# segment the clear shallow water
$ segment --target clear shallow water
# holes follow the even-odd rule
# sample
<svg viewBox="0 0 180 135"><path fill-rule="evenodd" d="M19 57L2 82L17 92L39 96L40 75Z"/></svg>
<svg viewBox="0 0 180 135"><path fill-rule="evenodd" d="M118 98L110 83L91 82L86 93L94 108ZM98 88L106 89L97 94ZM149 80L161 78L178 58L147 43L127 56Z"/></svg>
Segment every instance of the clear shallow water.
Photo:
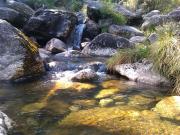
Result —
<svg viewBox="0 0 180 135"><path fill-rule="evenodd" d="M47 75L39 80L32 80L28 82L12 84L4 83L0 83L0 109L9 115L17 124L14 130L9 135L119 135L124 134L122 135L157 134L171 134L178 135L180 132L180 122L175 120L162 118L159 114L153 111L153 108L159 100L167 96L164 89L142 85L122 79L118 79L114 77L107 79L89 83L69 82L56 79L53 79ZM99 103L101 99L106 99L107 97L114 101L107 107L102 107Z"/></svg>

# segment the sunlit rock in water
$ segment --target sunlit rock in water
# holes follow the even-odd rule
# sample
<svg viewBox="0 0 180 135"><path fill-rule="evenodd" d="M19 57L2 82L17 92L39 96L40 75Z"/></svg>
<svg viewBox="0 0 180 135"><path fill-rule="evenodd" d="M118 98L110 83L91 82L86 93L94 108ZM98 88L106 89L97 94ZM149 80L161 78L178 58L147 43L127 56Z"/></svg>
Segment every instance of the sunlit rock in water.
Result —
<svg viewBox="0 0 180 135"><path fill-rule="evenodd" d="M105 81L101 83L101 86L104 88L114 88L125 89L129 88L127 86L127 80L126 83L122 81L116 80L107 80L109 81ZM132 86L130 85L128 84L128 86ZM133 84L132 85L133 87Z"/></svg>
<svg viewBox="0 0 180 135"><path fill-rule="evenodd" d="M73 103L74 104L82 106L84 108L92 107L96 105L96 100L91 99L93 100L86 99L77 99L79 100L74 100Z"/></svg>
<svg viewBox="0 0 180 135"><path fill-rule="evenodd" d="M39 102L35 103L29 104L23 107L22 110L23 113L31 113L36 112L40 110L46 106L48 104L45 102Z"/></svg>
<svg viewBox="0 0 180 135"><path fill-rule="evenodd" d="M98 99L101 98L105 98L113 95L117 93L119 90L118 88L111 88L109 89L103 89L99 91L99 93L94 97Z"/></svg>
<svg viewBox="0 0 180 135"><path fill-rule="evenodd" d="M163 99L159 102L157 103L155 108L154 110L159 113L161 113L159 114L163 117L170 118L172 118L180 120L180 96L171 96L173 97L168 97Z"/></svg>
<svg viewBox="0 0 180 135"><path fill-rule="evenodd" d="M172 134L177 135L180 133L180 127L174 123L174 124L168 121L163 121L159 116L159 115L152 111L145 110L143 111L139 111L134 109L118 107L113 107L109 108L98 108L86 110L82 110L77 112L70 113L64 120L60 121L59 122L59 131L63 131L61 135L68 135L73 133L74 132L78 135L85 133L85 135L87 135L92 132L93 134L94 135L102 135L103 132L104 134L105 135L156 135L168 135ZM82 129L85 128L88 133L87 133ZM93 131L99 131L94 133Z"/></svg>
<svg viewBox="0 0 180 135"><path fill-rule="evenodd" d="M48 103L48 100L56 94L56 92L61 91L71 90L71 92L73 91L78 92L87 91L85 90L90 90L96 87L96 86L91 84L85 83L72 82L60 81L56 81L53 88L50 90L49 91L42 99L34 103L29 104L25 106L22 108L22 112L29 113L33 112L37 112L44 108L50 104L53 105L49 108L49 107L46 108L52 109L53 109L54 104L56 104L60 106L63 104L60 103L61 102L57 103L58 101L57 101L53 104L52 102ZM64 104L63 103L64 108L68 108L70 106L67 106ZM57 112L59 111L55 110L53 111Z"/></svg>
<svg viewBox="0 0 180 135"><path fill-rule="evenodd" d="M104 98L106 99L101 99L99 103L99 104L101 107L112 106L114 104L114 100L110 98Z"/></svg>
<svg viewBox="0 0 180 135"><path fill-rule="evenodd" d="M45 109L49 110L51 113L56 114L64 114L68 112L68 109L70 105L62 101L58 100L51 100L53 101L49 101L47 104L46 108Z"/></svg>
<svg viewBox="0 0 180 135"><path fill-rule="evenodd" d="M142 108L146 109L151 108L151 103L154 103L156 101L154 97L154 99L152 98L145 97L140 95L133 95L129 97L128 98L128 104L129 106L133 106L138 108Z"/></svg>

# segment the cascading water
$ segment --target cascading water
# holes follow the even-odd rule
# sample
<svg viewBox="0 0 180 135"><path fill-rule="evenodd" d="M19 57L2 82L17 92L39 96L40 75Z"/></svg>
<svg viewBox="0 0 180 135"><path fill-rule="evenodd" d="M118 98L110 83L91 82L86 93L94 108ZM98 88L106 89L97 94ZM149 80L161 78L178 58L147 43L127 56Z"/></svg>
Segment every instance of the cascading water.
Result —
<svg viewBox="0 0 180 135"><path fill-rule="evenodd" d="M82 38L84 29L85 29L86 25L84 24L78 24L75 28L73 32L69 41L69 45L71 49L76 50L80 50L81 48L81 44L80 46Z"/></svg>

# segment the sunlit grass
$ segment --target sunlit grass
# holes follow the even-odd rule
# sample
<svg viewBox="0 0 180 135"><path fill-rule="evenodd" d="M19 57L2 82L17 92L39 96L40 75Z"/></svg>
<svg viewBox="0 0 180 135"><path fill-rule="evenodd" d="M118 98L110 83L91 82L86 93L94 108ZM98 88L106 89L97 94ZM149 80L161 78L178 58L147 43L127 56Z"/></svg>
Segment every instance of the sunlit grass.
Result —
<svg viewBox="0 0 180 135"><path fill-rule="evenodd" d="M111 69L116 65L129 63L133 63L148 57L149 55L149 51L150 51L148 46L144 45L137 45L135 48L121 49L118 51L119 52L115 54L112 58L108 59L107 64L108 68Z"/></svg>
<svg viewBox="0 0 180 135"><path fill-rule="evenodd" d="M180 39L176 36L173 35L176 33L172 33L177 29L180 27L178 26L173 24L169 24L167 25L162 26L164 27L159 27L158 30L157 30L160 36L158 41L153 45L152 44L151 55L151 59L153 60L154 64L154 65L159 72L165 76L170 79L174 87L174 89L172 92L177 95L180 95L180 55Z"/></svg>

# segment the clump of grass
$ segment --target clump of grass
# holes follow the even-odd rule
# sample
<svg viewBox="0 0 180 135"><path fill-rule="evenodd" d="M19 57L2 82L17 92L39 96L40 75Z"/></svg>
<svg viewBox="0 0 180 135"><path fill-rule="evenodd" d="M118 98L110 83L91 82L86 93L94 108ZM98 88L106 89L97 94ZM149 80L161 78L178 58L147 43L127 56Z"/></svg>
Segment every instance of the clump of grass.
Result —
<svg viewBox="0 0 180 135"><path fill-rule="evenodd" d="M179 26L172 24L168 24L161 27L157 28L157 31L160 36L158 41L151 47L151 58L153 62L155 67L160 73L168 78L171 82L174 87L173 91L172 92L177 95L180 95L180 40L177 36L173 35L175 34L174 31L179 28Z"/></svg>
<svg viewBox="0 0 180 135"><path fill-rule="evenodd" d="M114 10L114 4L110 1L111 2L107 2L103 1L102 4L103 2L103 6L100 10L100 11L103 16L103 18L108 18L106 17L111 18L112 18L113 23L116 24L120 24L118 25L124 24L128 21L127 20L123 15L119 13Z"/></svg>
<svg viewBox="0 0 180 135"><path fill-rule="evenodd" d="M133 63L141 60L148 57L149 56L149 52L150 52L149 46L145 45L138 45L134 48L120 49L114 56L109 59L108 59L107 63L107 67L110 69L113 69L113 67L120 64Z"/></svg>
<svg viewBox="0 0 180 135"><path fill-rule="evenodd" d="M179 5L180 5L180 1L178 0L138 0L142 3L144 3L145 7L146 10L149 11L156 9L156 10L160 10L160 11L165 13L170 11Z"/></svg>

